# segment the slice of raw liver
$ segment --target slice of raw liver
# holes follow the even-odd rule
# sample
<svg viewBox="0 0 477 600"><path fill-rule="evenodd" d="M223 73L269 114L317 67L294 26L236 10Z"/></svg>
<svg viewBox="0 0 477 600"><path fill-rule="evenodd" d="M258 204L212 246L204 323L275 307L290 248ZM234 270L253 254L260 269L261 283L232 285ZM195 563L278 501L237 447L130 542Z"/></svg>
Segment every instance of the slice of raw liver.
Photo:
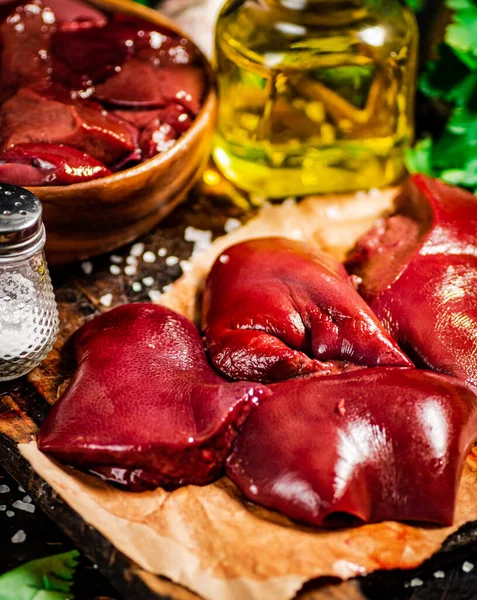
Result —
<svg viewBox="0 0 477 600"><path fill-rule="evenodd" d="M50 10L37 0L14 7L8 18L0 25L1 47L1 95L4 99L16 91L20 87L47 80L51 69L51 36L55 28L54 16Z"/></svg>
<svg viewBox="0 0 477 600"><path fill-rule="evenodd" d="M191 66L172 66L157 68L150 63L134 59L130 59L124 63L120 70L95 88L94 97L101 102L119 107L152 108L163 107L173 103L183 106L194 117L199 112L205 89L204 74L202 68Z"/></svg>
<svg viewBox="0 0 477 600"><path fill-rule="evenodd" d="M249 379L266 382L279 380L311 372L330 374L358 366L364 367L390 365L411 366L409 359L402 353L375 316L353 287L343 266L329 255L315 250L307 244L283 238L264 238L244 242L227 249L216 261L208 277L204 293L202 323L209 355L216 368L231 379Z"/></svg>
<svg viewBox="0 0 477 600"><path fill-rule="evenodd" d="M42 143L65 144L87 153L104 164L113 164L137 148L137 130L129 123L122 121L114 115L108 113L98 104L83 100L73 100L67 92L56 86L39 86L20 90L3 105L1 116L1 146L4 151L18 144L31 143Z"/></svg>
<svg viewBox="0 0 477 600"><path fill-rule="evenodd" d="M132 304L115 309L96 318L79 330L75 336L77 370L67 390L53 408L40 429L38 439L40 450L63 462L91 469L109 478L115 474L117 482L135 488L174 484L203 484L211 481L219 475L239 427L258 398L269 393L265 388L245 383L230 384L217 375L207 362L200 336L194 325L185 318L165 308L149 304Z"/></svg>
<svg viewBox="0 0 477 600"><path fill-rule="evenodd" d="M50 185L66 185L85 182L110 175L111 171L103 164L87 154L67 146L54 144L20 144L0 153L0 181L21 186Z"/></svg>
<svg viewBox="0 0 477 600"><path fill-rule="evenodd" d="M226 467L227 473L248 499L281 512L293 519L317 526L345 525L355 521L362 523L390 520L419 521L448 525L452 524L458 486L465 458L477 435L477 397L456 379L425 371L390 368L374 368L330 377L308 377L270 385L273 395L261 401L248 418L236 442Z"/></svg>
<svg viewBox="0 0 477 600"><path fill-rule="evenodd" d="M61 29L66 28L74 29L82 27L97 26L104 26L107 22L106 15L92 6L78 0L43 0L43 3L51 9L55 15L56 21L59 25Z"/></svg>
<svg viewBox="0 0 477 600"><path fill-rule="evenodd" d="M454 375L477 389L477 200L471 193L419 175L414 177L400 199L397 214L382 222L359 241L348 261L348 269L362 278L360 292L393 336L419 364L440 372Z"/></svg>

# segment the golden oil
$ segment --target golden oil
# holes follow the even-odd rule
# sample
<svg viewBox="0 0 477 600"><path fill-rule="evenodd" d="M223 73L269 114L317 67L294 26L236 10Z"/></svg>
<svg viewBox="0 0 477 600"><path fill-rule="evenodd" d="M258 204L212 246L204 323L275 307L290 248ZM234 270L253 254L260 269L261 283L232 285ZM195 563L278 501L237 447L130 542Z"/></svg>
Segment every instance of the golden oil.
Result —
<svg viewBox="0 0 477 600"><path fill-rule="evenodd" d="M319 193L329 193L381 187L398 179L404 173L404 154L413 137L414 99L418 32L413 13L395 0L228 0L219 15L216 31L216 61L219 95L219 116L214 158L221 171L238 186L248 191L272 198Z"/></svg>

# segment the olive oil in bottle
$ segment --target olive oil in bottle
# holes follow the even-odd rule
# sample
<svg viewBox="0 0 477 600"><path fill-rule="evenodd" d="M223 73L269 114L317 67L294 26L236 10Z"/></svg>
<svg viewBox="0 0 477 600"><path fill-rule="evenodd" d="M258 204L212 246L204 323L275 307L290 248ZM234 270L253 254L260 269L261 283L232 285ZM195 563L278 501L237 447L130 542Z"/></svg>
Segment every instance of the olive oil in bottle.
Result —
<svg viewBox="0 0 477 600"><path fill-rule="evenodd" d="M381 187L398 179L404 173L404 154L413 137L413 117L418 32L413 13L395 0L227 0L219 16L216 31L216 60L219 94L219 116L214 158L221 171L238 186L248 191L272 198L319 193L329 193Z"/></svg>

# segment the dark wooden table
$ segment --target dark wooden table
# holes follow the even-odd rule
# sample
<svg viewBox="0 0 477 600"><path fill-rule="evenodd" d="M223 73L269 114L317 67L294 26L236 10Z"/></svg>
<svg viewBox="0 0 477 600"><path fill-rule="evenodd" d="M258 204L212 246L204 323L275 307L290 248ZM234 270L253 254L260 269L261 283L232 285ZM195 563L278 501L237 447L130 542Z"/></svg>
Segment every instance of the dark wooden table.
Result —
<svg viewBox="0 0 477 600"><path fill-rule="evenodd" d="M246 200L237 197L235 205L219 193L214 195L207 189L207 196L196 193L187 203L176 210L162 225L138 243L144 244L144 250L153 249L157 257L159 248L165 248L165 256L152 262L140 258L135 272L125 273L126 260L131 247L120 249L112 255L99 257L85 264L75 265L52 272L54 282L62 295L67 293L70 280L78 288L94 279L93 285L100 296L119 295L123 302L148 301L182 273L180 263L169 265L166 256L174 256L181 260L188 259L193 245L184 239L186 225L192 225L197 229L211 231L214 236L224 234L224 226L232 224L229 219L246 219L254 213L253 209L246 209ZM363 581L362 587L369 600L466 600L477 599L477 546L465 548L465 553L453 554L427 564L419 571L395 577L391 586L389 578L379 576ZM0 486L7 486L8 490L0 494L0 573L33 559L70 550L74 545L38 508L29 512L12 506L17 501L30 502L17 483L0 468ZM76 580L75 600L122 600L88 560L82 559ZM0 384L0 397L23 385L21 381L10 384ZM12 539L18 531L25 531L26 537L22 543L13 543ZM444 576L436 578L435 571L444 571ZM468 572L463 569L465 561Z"/></svg>

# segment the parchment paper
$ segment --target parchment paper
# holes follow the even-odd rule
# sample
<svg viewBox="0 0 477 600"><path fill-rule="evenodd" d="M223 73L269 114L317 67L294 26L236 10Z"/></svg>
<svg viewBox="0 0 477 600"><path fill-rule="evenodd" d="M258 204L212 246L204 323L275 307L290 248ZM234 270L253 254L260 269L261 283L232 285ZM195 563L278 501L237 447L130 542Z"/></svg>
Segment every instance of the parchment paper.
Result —
<svg viewBox="0 0 477 600"><path fill-rule="evenodd" d="M299 526L280 515L243 501L234 485L225 478L214 484L204 487L189 486L170 493L161 490L136 494L118 490L92 477L55 463L39 452L33 443L20 445L20 450L33 467L84 520L96 528L120 550L148 572L165 576L210 600L287 600L293 598L307 581L324 576L332 576L345 579L383 569L414 568L438 550L447 537L468 521L477 520L477 459L469 455L460 487L455 523L452 527L419 527L391 522L338 531L328 531ZM298 205L289 202L279 206L267 206L247 225L215 241L212 246L192 259L192 270L179 279L169 291L161 297L160 302L192 318L196 315L200 291L204 278L216 256L225 248L243 239L271 235L279 235L308 240L342 258L345 252L382 212L391 207L394 191L329 200L310 198Z"/></svg>

